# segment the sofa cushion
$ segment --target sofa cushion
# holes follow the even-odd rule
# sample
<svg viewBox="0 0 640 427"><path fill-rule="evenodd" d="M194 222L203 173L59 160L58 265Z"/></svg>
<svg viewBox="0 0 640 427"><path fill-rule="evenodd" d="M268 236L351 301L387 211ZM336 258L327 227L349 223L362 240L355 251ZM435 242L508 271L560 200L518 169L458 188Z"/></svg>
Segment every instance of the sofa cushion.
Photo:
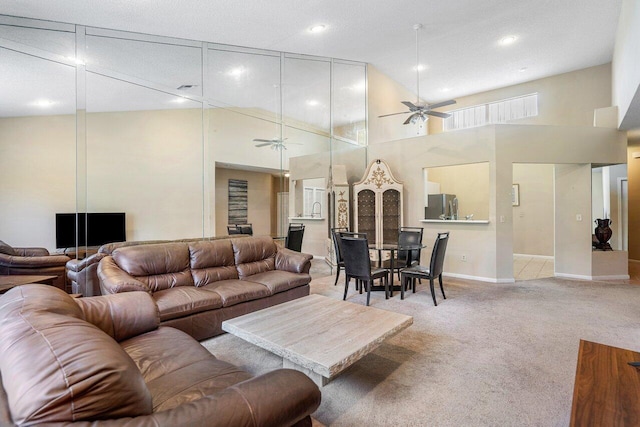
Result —
<svg viewBox="0 0 640 427"><path fill-rule="evenodd" d="M0 298L0 369L14 423L20 425L28 425L46 422L67 422L83 420L128 417L150 414L152 410L152 399L141 374L133 361L113 339L95 326L84 320L82 311L72 298L59 289L45 285L24 285L11 290Z"/></svg>
<svg viewBox="0 0 640 427"><path fill-rule="evenodd" d="M142 373L152 395L154 412L171 409L183 403L197 400L204 396L209 395L250 378L250 374L228 363L217 359L190 336L174 328L162 327L156 330L121 342L122 347L132 358ZM163 351L155 351L161 347Z"/></svg>
<svg viewBox="0 0 640 427"><path fill-rule="evenodd" d="M215 281L230 279L238 279L238 273L235 264L233 248L229 240L216 240L214 241L202 241L194 242L189 244L190 259L190 264L195 286L199 287Z"/></svg>
<svg viewBox="0 0 640 427"><path fill-rule="evenodd" d="M182 286L174 288L162 290L154 293L152 295L158 307L160 314L160 320L164 321L181 317L200 312L219 308L223 306L223 302L221 296L215 292L200 288L192 287Z"/></svg>
<svg viewBox="0 0 640 427"><path fill-rule="evenodd" d="M253 282L241 280L226 280L222 281L214 282L198 289L201 289L216 292L222 299L223 307L227 307L247 301L258 299L270 296L271 292L267 287L261 284Z"/></svg>
<svg viewBox="0 0 640 427"><path fill-rule="evenodd" d="M117 265L127 273L147 285L152 292L179 286L194 286L193 278L190 271L190 259L188 245L184 243L167 243L163 244L139 245L118 248L113 252L112 256Z"/></svg>
<svg viewBox="0 0 640 427"><path fill-rule="evenodd" d="M268 236L261 236L247 239L231 239L234 252L236 268L241 279L252 275L275 269L275 259L277 248L272 238Z"/></svg>
<svg viewBox="0 0 640 427"><path fill-rule="evenodd" d="M273 271L268 271L250 276L246 277L245 280L262 284L270 290L271 295L289 290L290 289L305 285L310 282L311 278L310 274L300 273L295 273L284 271L275 270Z"/></svg>
<svg viewBox="0 0 640 427"><path fill-rule="evenodd" d="M0 240L0 253L6 254L7 255L16 256L18 255L14 248L4 242Z"/></svg>

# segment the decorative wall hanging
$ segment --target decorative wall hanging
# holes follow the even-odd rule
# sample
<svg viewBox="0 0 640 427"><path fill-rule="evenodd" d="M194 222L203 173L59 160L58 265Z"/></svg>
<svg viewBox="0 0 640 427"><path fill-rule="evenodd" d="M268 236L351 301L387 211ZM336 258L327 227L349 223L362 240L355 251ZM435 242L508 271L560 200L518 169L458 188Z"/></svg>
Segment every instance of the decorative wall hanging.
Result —
<svg viewBox="0 0 640 427"><path fill-rule="evenodd" d="M248 224L248 182L244 180L229 179L228 184L228 224Z"/></svg>

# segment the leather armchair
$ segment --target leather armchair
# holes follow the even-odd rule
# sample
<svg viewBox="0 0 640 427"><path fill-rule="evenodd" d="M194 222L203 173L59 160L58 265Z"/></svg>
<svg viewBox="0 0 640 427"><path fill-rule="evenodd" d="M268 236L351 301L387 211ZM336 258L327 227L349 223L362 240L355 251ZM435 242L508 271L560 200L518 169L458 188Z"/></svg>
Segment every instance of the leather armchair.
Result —
<svg viewBox="0 0 640 427"><path fill-rule="evenodd" d="M66 263L71 260L68 256L60 254L51 255L47 249L33 247L13 248L0 240L0 275L46 275L57 276L53 283L57 287L66 291L65 268Z"/></svg>

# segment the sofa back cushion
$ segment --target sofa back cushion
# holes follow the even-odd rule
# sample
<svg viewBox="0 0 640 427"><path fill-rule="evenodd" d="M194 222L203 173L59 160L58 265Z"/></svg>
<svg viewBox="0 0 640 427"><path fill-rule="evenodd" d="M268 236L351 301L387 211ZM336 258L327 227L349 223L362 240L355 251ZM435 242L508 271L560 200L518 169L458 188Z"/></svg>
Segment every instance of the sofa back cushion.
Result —
<svg viewBox="0 0 640 427"><path fill-rule="evenodd" d="M230 240L203 241L189 243L190 261L191 270L194 282L197 287L204 286L216 281L231 279L238 279L238 273L236 268L233 248Z"/></svg>
<svg viewBox="0 0 640 427"><path fill-rule="evenodd" d="M0 373L14 423L18 425L28 425L46 422L66 422L149 415L152 411L152 398L140 372L133 361L113 339L96 327L83 319L83 312L71 297L55 287L44 285L24 285L11 290L0 298Z"/></svg>
<svg viewBox="0 0 640 427"><path fill-rule="evenodd" d="M4 242L0 240L0 253L8 255L15 256L17 255L17 253L14 249L14 248Z"/></svg>
<svg viewBox="0 0 640 427"><path fill-rule="evenodd" d="M153 292L179 286L193 286L194 282L190 270L190 255L188 245L184 243L165 243L161 244L141 245L117 248L112 255L115 262L121 269L141 282L145 283L149 288Z"/></svg>
<svg viewBox="0 0 640 427"><path fill-rule="evenodd" d="M231 244L232 242L237 271L241 279L249 276L267 271L271 271L275 269L275 257L277 250L276 244L270 236L260 236L258 237L251 237L236 239L231 239Z"/></svg>

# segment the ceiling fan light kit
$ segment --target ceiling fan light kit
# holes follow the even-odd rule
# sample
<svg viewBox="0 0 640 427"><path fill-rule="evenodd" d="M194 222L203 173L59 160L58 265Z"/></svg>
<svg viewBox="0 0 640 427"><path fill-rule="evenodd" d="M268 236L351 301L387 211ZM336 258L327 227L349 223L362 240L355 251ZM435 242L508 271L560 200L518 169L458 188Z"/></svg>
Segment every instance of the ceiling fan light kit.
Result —
<svg viewBox="0 0 640 427"><path fill-rule="evenodd" d="M417 123L422 124L428 120L429 116L433 116L443 118L447 118L451 116L451 114L432 111L433 109L455 104L456 100L449 100L437 103L431 104L422 103L420 100L420 70L426 67L421 66L419 60L419 41L418 34L419 30L423 28L422 24L414 24L413 29L415 30L416 44L416 65L414 68L416 71L416 79L417 99L415 103L408 101L402 101L402 103L409 108L409 111L388 114L377 116L380 118L394 115L414 113L404 121L404 125Z"/></svg>

